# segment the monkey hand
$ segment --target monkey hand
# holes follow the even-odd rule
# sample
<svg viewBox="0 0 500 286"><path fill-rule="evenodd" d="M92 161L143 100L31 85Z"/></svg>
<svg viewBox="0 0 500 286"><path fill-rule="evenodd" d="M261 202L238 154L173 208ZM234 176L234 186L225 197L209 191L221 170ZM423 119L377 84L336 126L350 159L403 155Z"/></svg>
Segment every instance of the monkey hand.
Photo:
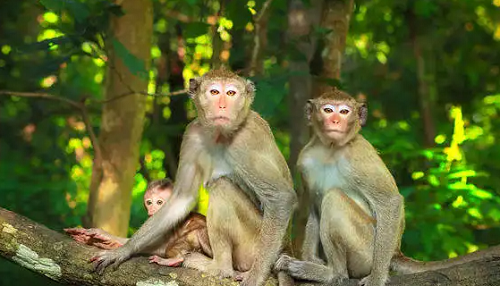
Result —
<svg viewBox="0 0 500 286"><path fill-rule="evenodd" d="M274 270L278 272L281 271L288 271L290 266L290 263L294 261L295 259L285 254L281 254L274 266Z"/></svg>
<svg viewBox="0 0 500 286"><path fill-rule="evenodd" d="M91 237L91 235L87 232L89 231L88 229L80 228L67 228L63 230L68 234L76 241L80 243L86 244L90 241Z"/></svg>
<svg viewBox="0 0 500 286"><path fill-rule="evenodd" d="M184 260L184 258L183 257L171 258L166 259L158 256L156 255L149 257L149 263L155 263L159 265L162 265L172 267L177 267L181 266Z"/></svg>
<svg viewBox="0 0 500 286"><path fill-rule="evenodd" d="M360 280L361 281L357 284L360 286L385 286L388 281L389 280L388 275L373 275L371 274Z"/></svg>
<svg viewBox="0 0 500 286"><path fill-rule="evenodd" d="M116 270L120 264L127 260L127 259L131 257L132 253L127 247L120 247L113 250L108 250L100 252L99 254L91 258L90 262L93 262L94 269L97 273L102 274L107 266L111 265L114 270Z"/></svg>

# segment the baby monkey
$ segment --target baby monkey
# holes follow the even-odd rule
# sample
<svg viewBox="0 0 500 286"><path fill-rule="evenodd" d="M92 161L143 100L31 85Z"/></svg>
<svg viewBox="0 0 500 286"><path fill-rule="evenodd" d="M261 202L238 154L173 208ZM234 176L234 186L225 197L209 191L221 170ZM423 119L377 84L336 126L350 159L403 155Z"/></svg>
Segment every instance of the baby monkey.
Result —
<svg viewBox="0 0 500 286"><path fill-rule="evenodd" d="M207 232L205 216L192 212L185 221L180 224L170 233L166 236L164 241L158 247L146 250L145 254L154 254L149 258L150 262L168 266L180 266L184 260L184 256L189 253L194 252L203 253L211 257L212 253ZM115 249L125 244L129 239L112 235L101 229L93 228L89 229L79 228L69 228L64 231L78 242L98 247L104 249ZM172 195L173 185L170 179L163 179L150 182L148 186L143 198L145 207L150 217L158 211Z"/></svg>

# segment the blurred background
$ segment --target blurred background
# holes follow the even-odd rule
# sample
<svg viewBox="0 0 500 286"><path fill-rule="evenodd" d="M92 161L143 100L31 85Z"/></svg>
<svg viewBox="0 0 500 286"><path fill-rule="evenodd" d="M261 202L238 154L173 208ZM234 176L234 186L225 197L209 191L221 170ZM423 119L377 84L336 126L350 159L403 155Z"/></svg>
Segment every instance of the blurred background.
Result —
<svg viewBox="0 0 500 286"><path fill-rule="evenodd" d="M57 231L65 227L95 225L122 235L131 234L147 217L142 205L142 195L149 180L175 176L182 133L187 123L195 117L195 110L184 89L189 79L203 74L213 67L225 66L256 82L257 92L254 108L269 121L279 147L293 169L299 150L309 137L303 114L304 101L333 86L338 86L369 105L369 120L362 133L378 150L394 176L406 201L406 226L402 248L407 255L424 260L449 258L500 243L500 148L496 146L500 131L500 0L399 0L354 1L350 0L250 0L124 0L113 3L106 0L39 0L12 1L2 0L0 8L0 206L28 217ZM0 258L0 285L56 285L51 281ZM302 219L299 213L294 224L294 239L300 242Z"/></svg>

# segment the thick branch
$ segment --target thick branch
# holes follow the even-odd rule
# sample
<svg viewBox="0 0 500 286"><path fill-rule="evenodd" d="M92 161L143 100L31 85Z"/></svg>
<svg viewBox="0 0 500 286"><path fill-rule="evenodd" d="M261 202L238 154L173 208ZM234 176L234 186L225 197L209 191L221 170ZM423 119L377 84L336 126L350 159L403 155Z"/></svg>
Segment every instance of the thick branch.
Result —
<svg viewBox="0 0 500 286"><path fill-rule="evenodd" d="M93 273L92 265L87 261L100 250L86 245L78 244L66 236L51 230L24 217L4 209L0 207L0 255L28 269L62 283L81 285L117 285L122 286L131 285L183 285L190 286L213 285L236 285L234 281L227 279L218 279L204 274L197 271L184 268L173 268L149 264L147 257L135 257L124 263L115 271L107 270L103 276ZM436 285L461 286L500 285L500 258L490 258L461 265L438 271L392 277L388 286L415 286ZM345 281L344 286L354 286L359 282L354 280ZM266 285L276 285L276 279L271 279ZM295 283L299 285L307 285L300 283Z"/></svg>
<svg viewBox="0 0 500 286"><path fill-rule="evenodd" d="M28 269L62 283L73 285L117 285L122 286L131 285L168 285L172 286L183 285L190 286L213 285L234 285L235 281L227 279L219 279L206 275L194 270L183 268L173 268L151 264L146 257L136 257L124 262L115 272L108 268L102 276L92 272L92 264L87 261L100 250L94 247L78 244L67 236L49 229L13 212L0 208L0 255Z"/></svg>

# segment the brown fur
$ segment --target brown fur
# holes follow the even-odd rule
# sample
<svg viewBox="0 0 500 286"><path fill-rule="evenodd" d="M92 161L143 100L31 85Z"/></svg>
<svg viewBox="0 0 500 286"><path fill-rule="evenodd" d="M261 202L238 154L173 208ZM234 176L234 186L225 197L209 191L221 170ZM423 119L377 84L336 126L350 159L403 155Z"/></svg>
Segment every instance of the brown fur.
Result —
<svg viewBox="0 0 500 286"><path fill-rule="evenodd" d="M101 272L110 264L118 265L134 254L156 243L180 221L187 216L194 205L198 188L202 184L207 185L210 193L219 193L219 188L234 189L244 193L244 199L235 199L223 196L214 203L210 202L207 217L209 238L213 249L213 259L201 258L193 263L187 263L191 267L204 270L223 276L234 274L234 268L249 269L243 276L242 286L259 286L263 285L283 247L285 235L296 200L290 173L286 162L275 143L270 127L258 114L250 110L254 95L254 87L252 83L226 70L214 70L198 79L191 79L189 93L193 98L199 117L189 124L183 136L177 180L171 200L145 223L124 246L113 251L104 252L93 258L97 271ZM248 227L255 223L250 217L253 212L252 207L261 210L262 217L258 231ZM230 85L237 90L237 95L225 98L220 97L228 90ZM234 246L242 245L242 248L226 247L219 247L213 243L230 243ZM214 94L207 88L214 85L222 86L220 92ZM213 119L222 114L226 117L224 122ZM227 106L221 107L221 100L227 100ZM232 227L231 222L237 222L241 227ZM213 184L224 179L224 184ZM255 235L256 239L247 238ZM210 267L205 267L209 263Z"/></svg>
<svg viewBox="0 0 500 286"><path fill-rule="evenodd" d="M183 258L187 253L198 252L203 253L211 257L212 253L208 237L205 216L197 213L190 213L186 219L180 224L174 228L172 232L166 235L160 244L145 250L143 254L157 255L152 261L161 264L174 266L162 258ZM81 243L98 247L104 249L115 249L125 244L129 239L123 238L112 235L101 229L94 229L71 228L64 230L73 237L72 238ZM146 204L146 200L159 194L166 201L170 198L173 186L172 182L166 178L162 180L156 180L151 182L144 194L144 207L149 210Z"/></svg>
<svg viewBox="0 0 500 286"><path fill-rule="evenodd" d="M423 263L412 260L404 256L400 250L401 239L405 224L403 198L399 192L393 177L371 144L358 133L360 127L366 118L366 106L357 103L349 94L335 90L310 101L306 110L313 126L315 134L301 152L298 163L306 189L312 198L309 218L306 228L306 235L302 251L302 261L284 255L277 261L277 269L288 271L292 277L329 283L349 278L362 278L360 285L371 286L383 286L388 281L389 268L404 273L411 273L442 268L484 257L481 253L447 261ZM322 115L319 111L324 104L342 104L351 106L353 110L346 121L350 129L341 140L333 140L322 132L323 121L326 115ZM322 245L327 260L325 265L319 257L318 244ZM489 255L497 255L500 248L488 251Z"/></svg>

